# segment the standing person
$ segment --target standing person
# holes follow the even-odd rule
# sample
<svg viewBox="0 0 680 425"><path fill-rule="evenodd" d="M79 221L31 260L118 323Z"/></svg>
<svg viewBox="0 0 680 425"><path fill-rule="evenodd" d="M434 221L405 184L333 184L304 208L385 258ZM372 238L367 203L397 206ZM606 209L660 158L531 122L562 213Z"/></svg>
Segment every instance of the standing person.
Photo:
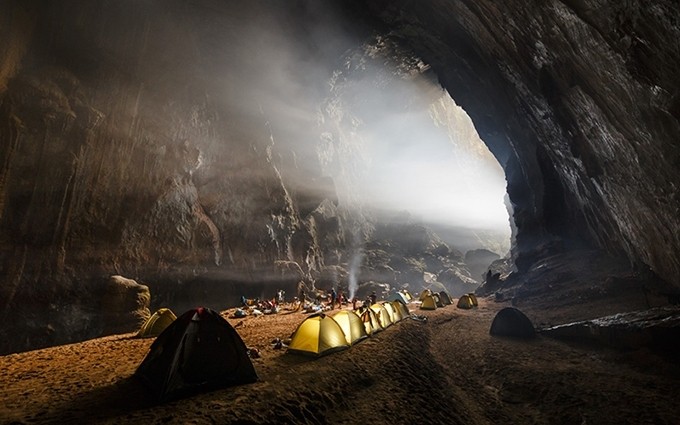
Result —
<svg viewBox="0 0 680 425"><path fill-rule="evenodd" d="M343 292L344 291L340 291L339 290L337 299L338 301L338 306L341 310L343 307L343 306L345 299Z"/></svg>
<svg viewBox="0 0 680 425"><path fill-rule="evenodd" d="M331 290L331 309L335 309L335 305L337 298L337 294L334 287Z"/></svg>
<svg viewBox="0 0 680 425"><path fill-rule="evenodd" d="M298 284L299 304L298 309L303 308L306 300L305 288L303 280L302 282L301 280Z"/></svg>
<svg viewBox="0 0 680 425"><path fill-rule="evenodd" d="M377 299L377 296L375 291L372 291L370 295L371 305L375 304Z"/></svg>

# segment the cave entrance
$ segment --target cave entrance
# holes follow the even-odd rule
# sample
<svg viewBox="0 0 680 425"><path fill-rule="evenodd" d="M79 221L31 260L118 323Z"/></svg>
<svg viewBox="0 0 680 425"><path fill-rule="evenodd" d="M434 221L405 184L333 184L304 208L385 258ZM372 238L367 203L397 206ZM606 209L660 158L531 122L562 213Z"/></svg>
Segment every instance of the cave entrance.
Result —
<svg viewBox="0 0 680 425"><path fill-rule="evenodd" d="M345 181L338 186L338 196L349 205L354 203L368 209L379 220L408 220L430 227L445 242L463 252L476 249L487 249L503 257L507 255L511 247L510 206L506 199L506 183L503 169L479 136L470 118L441 87L429 67L389 39L378 37L346 57L344 68L334 74L330 84L330 94L322 109L334 127L322 136L326 144L338 143L345 147L341 155L345 163L341 173L336 172L334 178Z"/></svg>

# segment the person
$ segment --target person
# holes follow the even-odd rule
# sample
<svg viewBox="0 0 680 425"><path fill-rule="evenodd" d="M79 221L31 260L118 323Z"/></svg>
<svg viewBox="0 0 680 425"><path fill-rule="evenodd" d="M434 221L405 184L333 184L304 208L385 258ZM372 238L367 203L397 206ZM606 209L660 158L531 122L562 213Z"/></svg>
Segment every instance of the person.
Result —
<svg viewBox="0 0 680 425"><path fill-rule="evenodd" d="M339 290L337 299L338 303L338 307L341 308L342 308L343 304L345 300L344 296L343 291L340 291Z"/></svg>
<svg viewBox="0 0 680 425"><path fill-rule="evenodd" d="M375 291L372 291L370 295L371 305L376 303L377 297L377 296Z"/></svg>
<svg viewBox="0 0 680 425"><path fill-rule="evenodd" d="M331 305L331 309L335 309L335 305L337 298L337 294L334 287L331 290L331 299L330 301Z"/></svg>
<svg viewBox="0 0 680 425"><path fill-rule="evenodd" d="M303 282L301 280L298 285L298 289L299 297L300 302L304 304L304 303L306 300L305 287Z"/></svg>
<svg viewBox="0 0 680 425"><path fill-rule="evenodd" d="M357 297L356 296L352 298L352 309L355 310L357 309L357 302L359 301Z"/></svg>
<svg viewBox="0 0 680 425"><path fill-rule="evenodd" d="M243 307L247 307L248 305L248 303L246 298L243 294L241 297L241 304Z"/></svg>

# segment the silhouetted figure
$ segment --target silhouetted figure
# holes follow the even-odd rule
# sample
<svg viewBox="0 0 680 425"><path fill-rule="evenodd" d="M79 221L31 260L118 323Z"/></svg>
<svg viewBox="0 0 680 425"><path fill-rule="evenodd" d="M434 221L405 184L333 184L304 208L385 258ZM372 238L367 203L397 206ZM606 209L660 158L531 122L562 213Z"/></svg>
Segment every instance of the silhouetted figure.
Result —
<svg viewBox="0 0 680 425"><path fill-rule="evenodd" d="M375 291L372 291L372 292L369 297L370 299L371 305L376 303L377 299L377 296Z"/></svg>

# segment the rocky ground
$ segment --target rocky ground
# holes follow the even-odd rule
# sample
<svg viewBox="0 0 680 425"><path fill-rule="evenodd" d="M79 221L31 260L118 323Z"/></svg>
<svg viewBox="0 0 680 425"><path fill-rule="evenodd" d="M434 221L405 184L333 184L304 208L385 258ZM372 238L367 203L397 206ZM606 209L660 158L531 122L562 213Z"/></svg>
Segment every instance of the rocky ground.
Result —
<svg viewBox="0 0 680 425"><path fill-rule="evenodd" d="M214 391L159 405L152 402L144 386L131 376L145 355L152 339L135 339L132 334L112 336L73 344L0 357L0 424L180 423L185 424L221 423L255 424L266 423L352 424L370 421L382 423L539 424L677 424L680 413L677 396L680 380L680 368L666 355L646 349L621 351L563 342L543 337L527 342L489 336L488 330L495 313L510 302L495 302L491 297L481 300L478 309L462 310L452 306L428 312L412 310L428 317L427 323L407 319L343 352L316 359L297 356L271 347L272 338L287 338L306 315L288 310L275 315L229 319L249 347L260 349L261 357L253 360L259 379L258 383Z"/></svg>

